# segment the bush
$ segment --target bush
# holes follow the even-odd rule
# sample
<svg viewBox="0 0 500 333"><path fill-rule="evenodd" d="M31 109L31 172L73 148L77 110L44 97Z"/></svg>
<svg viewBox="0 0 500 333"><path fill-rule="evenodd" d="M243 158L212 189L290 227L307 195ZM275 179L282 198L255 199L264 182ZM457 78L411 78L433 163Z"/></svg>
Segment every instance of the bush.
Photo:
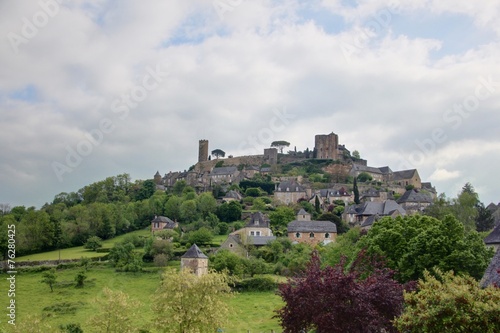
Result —
<svg viewBox="0 0 500 333"><path fill-rule="evenodd" d="M93 237L88 238L86 244L85 242L84 248L89 249L93 251L96 251L97 249L102 247L102 240L100 237L96 236L91 236Z"/></svg>
<svg viewBox="0 0 500 333"><path fill-rule="evenodd" d="M167 266L168 262L168 256L162 253L161 253L154 256L154 262L155 266L162 267L163 267Z"/></svg>
<svg viewBox="0 0 500 333"><path fill-rule="evenodd" d="M260 189L255 187L250 187L252 188L247 188L244 195L252 197L256 197L260 196Z"/></svg>
<svg viewBox="0 0 500 333"><path fill-rule="evenodd" d="M276 290L278 286L278 282L271 277L266 276L264 277L255 277L241 280L235 283L235 289L242 291L269 291Z"/></svg>

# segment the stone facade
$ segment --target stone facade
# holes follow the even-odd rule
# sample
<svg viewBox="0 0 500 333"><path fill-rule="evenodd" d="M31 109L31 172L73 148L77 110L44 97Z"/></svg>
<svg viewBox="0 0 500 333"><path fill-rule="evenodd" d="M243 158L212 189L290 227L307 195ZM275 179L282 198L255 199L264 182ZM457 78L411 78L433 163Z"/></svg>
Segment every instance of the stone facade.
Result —
<svg viewBox="0 0 500 333"><path fill-rule="evenodd" d="M264 149L264 161L269 164L272 165L278 164L277 163L277 156L278 158L277 149L275 148L266 148L268 149Z"/></svg>
<svg viewBox="0 0 500 333"><path fill-rule="evenodd" d="M306 243L313 246L320 243L327 244L331 242L335 242L337 235L337 227L333 222L327 221L310 221L310 214L303 209L301 209L297 214L297 220L290 222L287 227L288 238L294 243Z"/></svg>
<svg viewBox="0 0 500 333"><path fill-rule="evenodd" d="M203 162L208 160L208 156L209 144L208 140L199 140L199 147L198 162Z"/></svg>
<svg viewBox="0 0 500 333"><path fill-rule="evenodd" d="M201 276L208 273L208 257L200 250L196 244L193 244L189 250L181 257L181 270L186 270L186 269L190 271L197 276Z"/></svg>
<svg viewBox="0 0 500 333"><path fill-rule="evenodd" d="M338 135L333 132L327 135L315 135L315 141L316 159L333 159L335 160L339 158L338 149Z"/></svg>

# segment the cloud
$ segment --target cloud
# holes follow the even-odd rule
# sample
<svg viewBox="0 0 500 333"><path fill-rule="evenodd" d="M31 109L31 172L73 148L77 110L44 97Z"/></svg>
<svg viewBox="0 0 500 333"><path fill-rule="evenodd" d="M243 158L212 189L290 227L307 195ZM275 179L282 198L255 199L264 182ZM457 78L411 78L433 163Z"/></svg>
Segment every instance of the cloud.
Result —
<svg viewBox="0 0 500 333"><path fill-rule="evenodd" d="M496 156L500 100L500 44L498 40L498 1L493 1L480 8L465 1L414 1L389 4L382 1L362 1L353 6L341 1L233 1L221 17L212 2L198 0L184 3L152 1L147 4L134 1L80 0L75 2L62 2L59 11L15 52L8 37L0 41L0 136L3 152L0 158L1 202L39 206L61 191L74 191L86 184L127 171L135 179L151 178L156 171L184 170L196 162L198 139L210 139L210 149L220 148L233 155L254 153L276 140L287 140L299 150L314 147L314 134L338 133L341 142L376 166L389 165L394 169L418 167L422 178L434 180L439 191L453 191L463 179L472 179L488 199L498 201L499 192L491 187L486 175L500 162ZM16 2L10 5L0 4L0 35L22 34L23 23L42 10L38 3ZM53 162L66 163L68 148L74 150L99 129L103 120L109 120L113 126L71 172L65 173L61 183L52 167ZM167 73L144 98L137 95L145 76L159 64L165 65ZM466 105L475 94L481 78L491 81L490 95L478 101L477 106L456 110L455 105ZM438 26L441 19L450 19L451 29L424 30L418 18ZM285 123L272 124L275 110L286 110L294 117ZM126 114L116 110L116 100L124 103L135 91L136 97ZM436 142L434 134L437 129L446 138ZM463 39L463 26L470 35ZM449 178L457 172L461 177Z"/></svg>

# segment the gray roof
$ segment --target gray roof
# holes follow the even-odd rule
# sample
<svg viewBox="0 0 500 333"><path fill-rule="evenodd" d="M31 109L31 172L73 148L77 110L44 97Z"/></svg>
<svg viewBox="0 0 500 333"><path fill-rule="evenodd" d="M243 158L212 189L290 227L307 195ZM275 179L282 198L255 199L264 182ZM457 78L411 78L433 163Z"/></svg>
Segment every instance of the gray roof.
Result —
<svg viewBox="0 0 500 333"><path fill-rule="evenodd" d="M298 211L297 215L312 215L306 211L302 208Z"/></svg>
<svg viewBox="0 0 500 333"><path fill-rule="evenodd" d="M398 203L390 199L383 202L367 202L363 204L356 205L352 205L348 207L347 212L349 214L363 215L367 216L374 215L378 215L382 216L391 215L396 211L400 211L401 215L406 215L406 210L401 207Z"/></svg>
<svg viewBox="0 0 500 333"><path fill-rule="evenodd" d="M294 181L284 181L280 183L279 183L278 187L276 191L278 192L304 192L305 190L301 185Z"/></svg>
<svg viewBox="0 0 500 333"><path fill-rule="evenodd" d="M379 219L379 218L378 214L374 215L373 215L367 218L361 225L362 228L371 226L375 222Z"/></svg>
<svg viewBox="0 0 500 333"><path fill-rule="evenodd" d="M404 180L413 178L416 173L418 173L416 169L410 169L408 170L396 171L392 173L393 179L394 180Z"/></svg>
<svg viewBox="0 0 500 333"><path fill-rule="evenodd" d="M399 203L413 202L420 203L432 203L433 201L431 196L425 193L419 192L415 191L417 190L411 189L413 190L408 190L396 201Z"/></svg>
<svg viewBox="0 0 500 333"><path fill-rule="evenodd" d="M268 218L261 212L260 211L252 214L249 220L245 226L246 227L262 227L269 228L270 222Z"/></svg>
<svg viewBox="0 0 500 333"><path fill-rule="evenodd" d="M488 236L484 238L484 242L489 245L492 244L500 244L500 225L497 225Z"/></svg>
<svg viewBox="0 0 500 333"><path fill-rule="evenodd" d="M337 233L337 227L334 222L326 221L300 221L296 220L289 223L286 230L290 233L291 232L328 232Z"/></svg>
<svg viewBox="0 0 500 333"><path fill-rule="evenodd" d="M392 171L389 166L386 166L382 167L377 168L384 174L388 174L392 173Z"/></svg>
<svg viewBox="0 0 500 333"><path fill-rule="evenodd" d="M489 204L486 208L492 212L492 213L496 211L499 208L500 204L499 205L495 205L493 202Z"/></svg>
<svg viewBox="0 0 500 333"><path fill-rule="evenodd" d="M378 174L383 174L383 172L379 169L381 168L371 167L367 166L358 164L353 164L353 166L352 170L355 171L360 172L364 172Z"/></svg>
<svg viewBox="0 0 500 333"><path fill-rule="evenodd" d="M276 238L276 236L250 236L246 239L248 240L250 244L257 246L262 246L266 245L270 242L275 240Z"/></svg>
<svg viewBox="0 0 500 333"><path fill-rule="evenodd" d="M500 251L497 251L485 272L481 281L481 287L486 287L494 284L500 287Z"/></svg>
<svg viewBox="0 0 500 333"><path fill-rule="evenodd" d="M155 216L155 217L151 222L153 223L158 222L170 224L174 224L176 223L169 218L164 216Z"/></svg>
<svg viewBox="0 0 500 333"><path fill-rule="evenodd" d="M195 258L208 259L208 257L200 250L196 244L193 244L189 250L183 255L182 254L181 258Z"/></svg>
<svg viewBox="0 0 500 333"><path fill-rule="evenodd" d="M380 191L375 189L376 188L369 188L360 195L363 197L379 197L380 195Z"/></svg>
<svg viewBox="0 0 500 333"><path fill-rule="evenodd" d="M233 174L237 171L237 167L235 166L229 166L225 167L222 167L214 168L211 173L211 175L228 175Z"/></svg>
<svg viewBox="0 0 500 333"><path fill-rule="evenodd" d="M237 191L233 190L229 190L224 197L225 198L230 198L238 200L240 200L242 199L242 195Z"/></svg>

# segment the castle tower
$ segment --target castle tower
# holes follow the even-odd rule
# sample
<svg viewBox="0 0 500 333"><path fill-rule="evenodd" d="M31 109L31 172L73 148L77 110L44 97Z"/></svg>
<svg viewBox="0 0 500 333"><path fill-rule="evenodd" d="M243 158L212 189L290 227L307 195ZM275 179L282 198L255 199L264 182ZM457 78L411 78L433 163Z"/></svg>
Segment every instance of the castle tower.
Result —
<svg viewBox="0 0 500 333"><path fill-rule="evenodd" d="M154 181L158 186L161 182L161 180L162 178L158 170L157 172L154 176Z"/></svg>
<svg viewBox="0 0 500 333"><path fill-rule="evenodd" d="M316 135L315 139L316 159L338 159L338 136L333 132L327 135Z"/></svg>
<svg viewBox="0 0 500 333"><path fill-rule="evenodd" d="M199 149L198 162L203 162L208 160L208 140L199 140Z"/></svg>
<svg viewBox="0 0 500 333"><path fill-rule="evenodd" d="M197 276L201 276L208 273L208 257L200 250L196 244L193 244L189 250L185 254L181 256L181 270L187 269Z"/></svg>

